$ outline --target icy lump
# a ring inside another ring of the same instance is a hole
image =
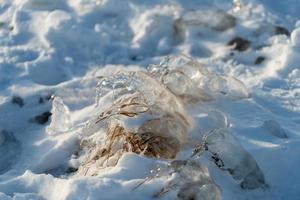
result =
[[[52,116],[50,125],[48,126],[46,130],[48,134],[52,135],[67,131],[72,125],[69,112],[70,112],[68,108],[60,97],[54,97],[52,104],[52,108],[51,113]]]
[[[165,186],[153,196],[157,198],[160,197],[173,190],[177,190],[176,200],[188,200],[192,199],[199,200],[203,199],[208,200],[221,200],[221,192],[220,188],[216,185],[210,176],[209,172],[207,167],[194,160],[174,160],[166,167],[159,168],[159,170],[155,170],[156,174],[155,175],[159,177],[164,178],[168,177],[169,180]]]
[[[202,64],[184,55],[173,57],[167,57],[158,65],[153,65],[149,67],[149,73],[154,77],[159,80],[172,92],[176,95],[182,98],[184,101],[189,102],[210,101],[214,99],[220,98],[220,96],[228,97],[234,99],[243,99],[248,98],[251,96],[245,85],[240,81],[233,77],[221,75],[216,74],[211,72]]]
[[[208,134],[205,140],[206,144],[206,148],[211,154],[213,160],[217,166],[221,169],[229,172],[234,179],[240,181],[240,186],[244,189],[253,189],[265,186],[265,181],[264,176],[261,170],[257,164],[254,158],[246,151],[232,134],[226,129],[218,129]]]
[[[212,107],[208,103],[220,98],[239,99],[249,98],[250,94],[244,84],[235,78],[216,74],[209,71],[201,64],[186,56],[179,56],[165,59],[158,65],[149,66],[148,71],[121,71],[112,76],[102,77],[97,87],[96,101],[100,111],[96,118],[91,120],[92,124],[99,127],[105,133],[104,142],[97,142],[92,137],[83,137],[81,141],[81,149],[87,155],[79,168],[77,175],[97,175],[101,168],[115,166],[122,155],[127,152],[131,152],[151,158],[157,158],[172,161],[182,149],[193,147],[192,144],[201,143],[201,151],[208,151],[212,159],[221,170],[228,171],[232,176],[245,189],[254,189],[265,185],[264,176],[253,157],[246,151],[229,131],[229,124],[225,114]],[[218,189],[211,181],[207,181],[210,186],[203,186],[201,182],[207,179],[202,177],[197,181],[187,182],[179,187],[178,199],[188,199],[193,196],[197,199],[201,199],[202,190],[212,191],[212,197],[208,198],[208,192],[205,199],[219,199]],[[198,135],[204,135],[203,140],[198,137],[196,142],[190,135],[194,129],[198,131]],[[186,106],[202,107],[193,110],[199,114],[187,113]],[[187,163],[196,161],[192,158],[188,158],[182,162]],[[198,171],[198,175],[205,174],[201,166]],[[184,175],[187,180],[197,176]],[[188,185],[197,185],[199,181],[199,185],[194,187],[184,187]],[[189,166],[184,164],[180,168],[185,168]],[[204,104],[197,104],[202,102],[208,102]],[[180,177],[183,171],[179,173]],[[200,155],[196,150],[196,154]]]
[[[158,158],[171,159],[175,158],[181,147],[186,144],[188,128],[192,126],[192,121],[186,112],[184,106],[175,96],[156,80],[144,72],[134,71],[132,72],[121,72],[111,77],[106,78],[99,83],[98,90],[99,100],[110,102],[110,106],[104,109],[97,118],[96,123],[104,123],[106,127],[106,140],[104,145],[96,147],[95,149],[83,166],[90,165],[90,163],[95,163],[100,166],[114,166],[120,157],[125,152],[132,152],[154,158]],[[82,142],[83,146],[85,146],[85,142]]]

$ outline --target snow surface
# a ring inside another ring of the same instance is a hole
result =
[[[153,179],[135,190],[131,190],[161,161],[130,153],[123,156],[116,167],[106,169],[96,177],[72,176],[65,173],[66,167],[80,165],[72,157],[78,146],[78,142],[83,132],[85,124],[98,111],[95,107],[95,90],[99,77],[112,74],[122,69],[142,69],[153,63],[158,63],[162,56],[184,53],[207,65],[211,72],[233,76],[244,82],[252,95],[249,100],[218,102],[214,106],[228,115],[231,129],[244,148],[251,153],[264,173],[269,189],[244,190],[227,174],[219,170],[211,163],[207,163],[212,177],[222,190],[223,200],[241,199],[286,199],[291,200],[300,199],[300,175],[299,171],[300,157],[300,6],[299,0],[247,0],[241,1],[241,9],[233,9],[232,1],[220,0],[154,0],[150,1],[130,0],[0,0],[0,200],[18,199],[47,199],[51,200],[70,199],[151,199],[166,181],[162,178]],[[225,31],[212,30],[215,24],[216,9],[222,9],[236,17],[236,25]],[[234,51],[226,44],[236,35],[251,41],[250,48],[243,52]],[[195,15],[197,10],[201,20],[196,23],[177,19],[183,16]],[[274,25],[285,27],[292,35],[274,34]],[[51,118],[46,112],[51,111],[57,125],[60,119],[62,123],[56,132],[50,124]],[[175,199],[175,193],[171,192],[160,199]],[[254,64],[258,56],[262,56],[266,59],[259,64]],[[55,95],[53,103],[61,106],[52,108],[51,95]],[[55,118],[61,111],[66,115],[59,119]]]

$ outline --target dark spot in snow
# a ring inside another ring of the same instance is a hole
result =
[[[78,169],[73,167],[69,167],[66,171],[66,173],[74,173],[78,171]]]
[[[289,37],[290,36],[290,32],[285,28],[280,26],[276,26],[275,29],[275,35],[285,35]]]
[[[40,97],[38,102],[41,104],[42,104],[46,101],[47,101],[51,100],[53,95],[50,94],[45,96]]]
[[[5,22],[0,22],[0,28],[4,27],[6,24]]]
[[[230,168],[228,168],[227,171],[228,171],[230,175],[234,175],[234,170]]]
[[[44,103],[44,100],[41,96],[39,99],[39,103],[41,104]]]
[[[258,65],[262,63],[266,58],[262,56],[258,56],[260,57],[257,57],[255,61],[255,65]]]
[[[136,61],[137,60],[137,56],[131,56],[131,60],[134,61]]]
[[[139,55],[133,55],[129,57],[131,58],[130,59],[133,61],[142,61],[143,59],[143,57]]]
[[[220,91],[220,92],[222,95],[226,95],[228,93],[224,91]]]
[[[243,51],[247,50],[250,46],[250,41],[247,40],[243,38],[239,37],[237,37],[233,38],[233,39],[229,41],[227,45],[229,46],[233,46],[233,49],[239,51]]]
[[[49,118],[52,114],[53,113],[46,111],[48,112],[45,112],[40,115],[35,116],[32,121],[33,122],[40,124],[42,124],[42,125],[48,122]]]
[[[12,101],[11,99],[11,103],[19,105],[21,107],[22,107],[24,106],[24,102],[22,98],[18,96],[13,96]]]

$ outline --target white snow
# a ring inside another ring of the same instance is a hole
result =
[[[150,64],[158,64],[163,56],[185,54],[203,63],[207,70],[224,78],[224,83],[235,85],[241,81],[246,87],[241,94],[235,92],[235,88],[219,85],[233,93],[234,99],[218,100],[213,103],[215,110],[206,110],[205,106],[187,111],[194,116],[196,130],[210,130],[214,122],[230,128],[241,145],[253,156],[264,175],[269,188],[244,191],[228,173],[221,171],[211,162],[203,159],[209,170],[211,176],[222,191],[222,199],[227,200],[237,199],[241,200],[252,199],[292,200],[299,199],[300,189],[300,38],[300,0],[243,0],[239,1],[223,0],[153,0],[149,1],[135,0],[0,0],[0,200],[33,200],[122,199],[151,199],[173,177],[157,177],[133,190],[144,178],[150,175],[150,171],[166,161],[148,158],[132,153],[127,153],[121,158],[116,166],[103,169],[97,176],[80,176],[70,172],[71,168],[78,168],[83,160],[75,159],[81,137],[92,137],[95,132],[103,133],[104,126],[91,121],[111,104],[111,99],[99,99],[99,106],[95,108],[96,85],[105,76],[110,76],[121,70],[144,70]],[[251,44],[245,51],[233,51],[237,46],[227,46],[228,42],[237,36],[247,39]],[[225,28],[217,28],[227,12],[236,18],[235,24],[228,17]],[[160,199],[176,199],[176,192],[172,191],[160,197]],[[291,34],[275,34],[276,26],[284,27]],[[179,152],[178,159],[185,158],[193,153],[188,150]],[[128,120],[128,127],[136,127],[138,121]],[[173,89],[177,92],[183,90],[179,81]],[[14,96],[22,98],[24,105],[12,100]],[[248,90],[251,95],[250,99],[234,100],[238,97],[250,96]],[[102,145],[105,135],[95,139]],[[255,63],[260,55],[263,59],[261,63]],[[145,114],[140,119],[147,120],[149,116]],[[210,118],[204,113],[211,112]],[[53,116],[47,116],[47,112],[51,112]],[[224,112],[227,116],[221,116]]]

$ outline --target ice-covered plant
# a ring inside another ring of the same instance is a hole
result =
[[[184,55],[174,57],[167,57],[158,65],[149,66],[148,71],[121,71],[111,76],[102,77],[97,87],[96,102],[101,111],[96,118],[90,121],[105,131],[104,142],[98,143],[89,137],[83,137],[81,143],[81,149],[87,149],[88,154],[80,166],[78,174],[87,175],[97,175],[102,168],[116,165],[123,154],[127,152],[131,152],[151,158],[157,158],[167,160],[171,165],[152,177],[146,178],[143,182],[152,180],[157,177],[174,175],[181,178],[175,178],[159,192],[154,196],[158,197],[170,190],[177,189],[179,199],[193,198],[198,199],[220,199],[220,191],[210,178],[207,168],[196,160],[200,157],[208,154],[220,170],[228,171],[240,184],[242,188],[252,189],[264,186],[265,182],[264,176],[253,157],[247,152],[230,132],[228,120],[225,114],[209,105],[208,102],[221,98],[227,97],[231,100],[249,98],[250,94],[244,84],[235,78],[210,72],[204,65]],[[197,144],[193,155],[179,162],[174,160],[179,152],[186,148],[192,148]],[[194,105],[193,112],[187,112],[187,106]],[[205,101],[207,104],[197,104]],[[194,137],[195,131],[198,136]]]
[[[193,125],[191,118],[187,113],[181,101],[158,81],[152,77],[147,73],[138,71],[126,72],[124,71],[103,79],[98,86],[98,94],[103,99],[110,99],[110,106],[100,113],[95,122],[97,124],[104,124],[106,128],[106,136],[105,143],[94,149],[82,166],[85,168],[93,163],[97,163],[98,166],[102,167],[115,165],[124,152],[132,152],[154,158],[174,159],[181,148],[186,144],[188,131]],[[84,171],[83,174],[88,174]]]
[[[173,57],[167,57],[158,65],[151,65],[148,69],[149,73],[154,77],[159,80],[172,92],[176,95],[180,97],[184,100],[190,102],[205,101],[209,101],[215,98],[220,98],[220,96],[225,96],[234,99],[242,99],[249,98],[250,94],[245,85],[240,81],[236,78],[224,75],[219,75],[215,73],[210,72],[205,65],[198,62],[193,59],[183,55]]]

